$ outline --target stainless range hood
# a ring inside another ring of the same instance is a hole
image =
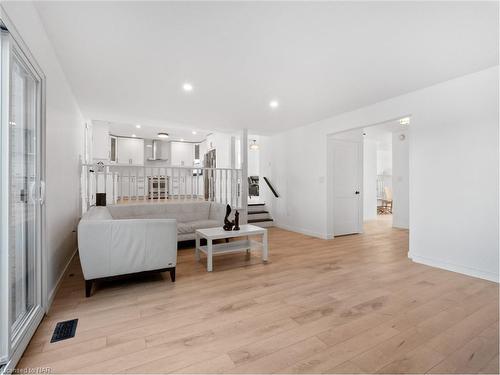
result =
[[[151,148],[151,153],[149,153],[147,160],[150,161],[167,161],[168,159],[167,155],[163,152],[166,147],[163,146],[166,146],[166,142],[164,142],[157,140],[152,140],[152,144],[148,142],[147,146],[150,150]]]

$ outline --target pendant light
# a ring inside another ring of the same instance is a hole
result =
[[[259,150],[259,145],[257,144],[255,138],[250,145],[249,148],[249,149],[253,151],[258,150]]]

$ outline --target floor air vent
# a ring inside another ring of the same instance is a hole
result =
[[[69,321],[58,322],[55,328],[50,342],[52,343],[74,337],[75,335],[78,319],[68,320]]]

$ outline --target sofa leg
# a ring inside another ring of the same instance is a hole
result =
[[[85,294],[87,298],[90,297],[92,288],[92,280],[85,280]]]
[[[172,283],[173,282],[175,282],[176,270],[175,266],[174,268],[173,268],[169,270]]]

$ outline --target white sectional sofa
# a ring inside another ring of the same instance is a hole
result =
[[[177,202],[141,204],[112,205],[107,207],[113,219],[177,219],[177,241],[191,240],[195,239],[195,233],[196,229],[207,228],[222,226],[224,220],[226,205],[224,204],[202,201],[197,202]]]
[[[225,212],[225,205],[201,201],[200,202],[178,203],[117,205],[104,207],[92,207],[83,216],[78,227],[78,243],[80,259],[86,284],[86,297],[90,296],[93,282],[97,280],[125,274],[154,271],[170,271],[171,279],[175,282],[175,271],[177,255],[177,241],[194,239],[194,233],[196,229],[213,227],[222,225]]]

